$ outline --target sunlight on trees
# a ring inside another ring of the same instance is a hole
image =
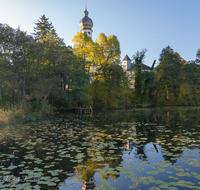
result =
[[[21,113],[23,120],[29,120],[37,118],[43,115],[47,115],[56,109],[63,110],[72,107],[72,103],[78,103],[83,106],[91,106],[95,109],[114,109],[131,108],[136,106],[195,105],[200,105],[200,84],[199,79],[200,69],[198,64],[200,59],[200,48],[196,54],[196,60],[187,62],[176,52],[169,46],[163,49],[160,54],[159,63],[155,68],[156,60],[154,60],[150,72],[142,71],[141,67],[145,58],[146,50],[138,51],[133,57],[135,76],[134,90],[129,88],[130,83],[128,77],[120,65],[120,43],[116,36],[107,36],[103,33],[99,34],[98,38],[94,41],[85,33],[79,32],[74,36],[72,40],[74,44],[73,48],[66,46],[63,39],[59,37],[52,24],[46,16],[43,14],[35,24],[34,31],[31,36],[20,30],[20,28],[15,29],[5,24],[0,24],[0,101],[0,107],[7,110],[12,109],[14,113]]]

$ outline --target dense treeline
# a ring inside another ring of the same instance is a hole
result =
[[[197,57],[196,61],[192,61],[186,62],[178,53],[174,51],[171,47],[168,46],[161,51],[158,67],[154,68],[155,62],[153,64],[150,72],[136,72],[136,80],[134,95],[137,105],[143,105],[146,103],[150,105],[159,106],[189,106],[200,105],[200,68],[198,64],[199,60],[198,61],[200,50],[198,50]],[[145,54],[145,50],[136,54],[136,65],[140,66],[137,68],[141,68],[141,63]]]
[[[73,53],[72,48],[66,46],[61,38],[59,38],[52,25],[44,14],[36,24],[33,35],[29,35],[19,29],[14,29],[4,24],[0,24],[0,74],[1,108],[14,111],[16,116],[23,117],[23,119],[34,119],[32,117],[37,117],[42,115],[45,113],[49,113],[56,107],[60,109],[63,107],[65,109],[73,102],[79,102],[90,97],[85,92],[86,88],[84,86],[89,80],[89,76],[85,70],[84,60],[80,59]]]
[[[34,27],[34,31],[31,36],[19,29],[14,29],[5,24],[0,24],[0,109],[9,110],[14,113],[15,117],[22,120],[32,120],[50,113],[55,109],[64,110],[72,108],[74,105],[91,106],[95,109],[118,109],[131,108],[137,106],[156,106],[179,105],[200,105],[200,69],[198,64],[200,57],[200,49],[197,53],[197,57],[196,61],[187,62],[169,46],[163,49],[160,55],[159,64],[155,68],[156,60],[153,63],[150,72],[140,70],[145,56],[146,50],[136,53],[133,57],[135,76],[135,88],[131,90],[128,77],[120,65],[120,45],[116,36],[107,36],[101,33],[95,42],[85,33],[78,32],[73,39],[74,47],[66,46],[62,39],[58,36],[53,26],[43,14]],[[0,110],[1,117],[3,112]],[[4,119],[8,116],[3,115]]]

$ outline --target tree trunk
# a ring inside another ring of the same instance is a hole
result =
[[[13,89],[13,106],[15,103],[15,91]]]
[[[23,88],[23,102],[25,105],[25,77],[24,75]]]
[[[107,91],[105,98],[105,110],[107,107],[107,99],[108,93]]]
[[[15,79],[16,86],[19,93],[19,101],[21,104],[21,92],[19,88],[17,79]]]
[[[4,97],[3,91],[3,87],[1,85],[1,105],[3,105],[4,99],[4,98],[3,95]]]
[[[44,99],[44,101],[42,107],[42,117],[43,115],[44,108],[46,101],[46,100],[48,96],[50,93],[51,89],[53,85],[53,83],[52,83],[49,90]]]
[[[166,96],[167,100],[169,99],[168,94],[168,89],[166,84],[166,94],[167,98]]]

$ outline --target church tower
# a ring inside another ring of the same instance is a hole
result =
[[[84,16],[80,21],[79,23],[81,28],[81,32],[84,32],[82,33],[86,32],[88,36],[92,38],[92,34],[93,30],[92,31],[93,24],[93,20],[92,22],[91,18],[88,17],[89,12],[87,11],[87,7],[86,7],[84,12]]]
[[[123,70],[126,70],[130,68],[131,66],[131,60],[127,54],[122,61],[122,66]]]

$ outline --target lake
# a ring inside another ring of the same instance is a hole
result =
[[[121,111],[95,112],[91,115],[84,115],[66,114],[57,116],[51,121],[13,126],[0,126],[0,189],[58,189],[62,190],[69,189],[75,190],[82,189],[109,190],[120,189],[153,189],[151,190],[168,189],[172,190],[181,189],[200,189],[200,108],[196,107],[182,107],[178,108],[156,108],[140,109]]]

